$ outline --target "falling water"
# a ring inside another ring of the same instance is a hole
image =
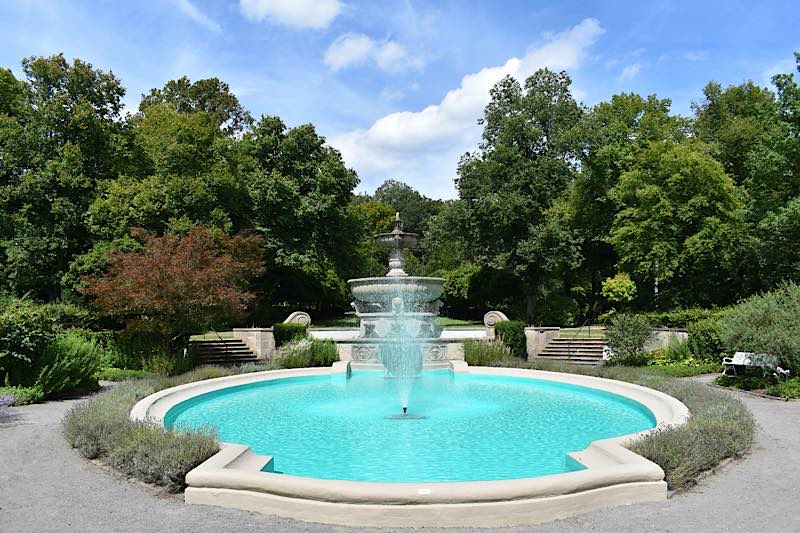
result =
[[[423,364],[422,347],[414,330],[418,328],[417,321],[409,316],[405,310],[407,305],[411,308],[413,303],[402,290],[402,285],[398,284],[396,292],[391,302],[391,309],[392,315],[389,319],[389,329],[384,340],[380,345],[380,358],[384,366],[386,377],[394,382],[397,388],[403,414],[407,414],[412,389],[421,372]]]
[[[418,235],[405,232],[398,212],[395,219],[393,231],[376,235],[374,242],[389,249],[389,269],[385,277],[348,280],[354,296],[353,305],[362,322],[362,331],[359,337],[365,344],[358,346],[360,361],[378,362],[383,365],[386,381],[397,389],[399,397],[399,406],[397,418],[410,419],[420,415],[412,413],[411,394],[423,367],[423,345],[439,335],[434,321],[438,312],[444,279],[437,278],[410,277],[404,270],[405,263],[402,250],[416,246]],[[363,354],[376,348],[375,355],[364,359]]]

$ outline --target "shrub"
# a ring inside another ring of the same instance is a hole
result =
[[[721,375],[712,382],[715,384],[724,387],[743,390],[757,390],[764,389],[774,382],[773,377],[755,376],[735,376]]]
[[[514,354],[506,344],[497,340],[492,341],[464,341],[464,349],[465,361],[472,366],[501,366],[502,363],[514,358]]]
[[[673,377],[687,377],[707,374],[718,373],[722,371],[722,365],[718,363],[712,363],[690,360],[686,360],[678,363],[673,363],[662,365],[650,365],[647,367],[664,374]]]
[[[665,478],[671,491],[692,486],[700,473],[716,466],[724,459],[742,457],[750,450],[754,441],[756,426],[752,415],[741,402],[730,395],[710,388],[698,382],[670,378],[653,367],[639,368],[619,366],[581,366],[536,360],[526,363],[512,358],[510,366],[588,375],[624,381],[656,389],[677,398],[689,408],[692,416],[686,424],[661,430],[650,434],[632,445],[630,449],[658,464],[665,472]]]
[[[689,324],[688,329],[689,334],[688,343],[689,349],[694,357],[705,360],[719,362],[723,358],[725,350],[720,339],[720,317],[711,317]]]
[[[691,324],[708,318],[719,317],[723,310],[715,309],[691,308],[679,308],[666,311],[656,311],[641,313],[654,327],[673,328],[687,328]]]
[[[274,359],[276,364],[282,368],[297,368],[331,366],[334,362],[338,360],[338,354],[335,343],[331,341],[324,341],[313,339],[301,338],[290,341],[277,350]]]
[[[108,367],[135,369],[142,369],[143,365],[148,358],[164,351],[171,351],[170,346],[165,346],[163,341],[160,337],[146,332],[118,331],[107,331],[89,332],[86,333],[96,340],[102,351],[101,358],[101,365]]]
[[[782,380],[766,387],[766,392],[771,395],[786,398],[800,398],[800,379],[796,378],[786,380]]]
[[[525,332],[525,325],[523,321],[510,320],[508,321],[500,321],[495,324],[495,332],[497,336],[510,350],[513,355],[523,359],[527,359],[527,346]]]
[[[771,354],[777,358],[780,366],[791,369],[794,375],[800,373],[800,305],[800,285],[793,283],[785,283],[773,291],[750,297],[724,313],[720,322],[720,338],[727,351],[742,351]]]
[[[43,366],[41,356],[45,349],[54,339],[59,329],[57,323],[45,307],[24,299],[19,299],[3,296],[0,300],[0,382],[6,385],[28,387],[33,385]]]
[[[196,358],[192,352],[188,352],[177,354],[173,353],[157,352],[144,358],[142,365],[142,370],[151,374],[173,376],[187,372],[196,366]]]
[[[618,273],[613,277],[610,277],[603,281],[601,291],[601,295],[613,303],[626,303],[631,301],[635,298],[637,290],[636,284],[626,272]]]
[[[675,337],[672,337],[663,349],[664,356],[670,361],[682,361],[692,357],[692,353],[690,350],[688,341],[679,339]]]
[[[169,492],[179,492],[185,488],[185,475],[219,450],[213,430],[183,432],[172,431],[149,422],[131,421],[123,436],[107,453],[108,462],[126,474],[147,482],[166,487]]]
[[[93,304],[98,310],[99,315],[125,321],[128,331],[144,331],[161,337],[165,345],[172,342],[180,349],[191,334],[208,330],[242,315],[256,295],[246,290],[250,280],[262,271],[262,256],[261,239],[257,237],[231,236],[212,232],[202,226],[194,226],[183,236],[168,235],[157,236],[141,232],[137,235],[143,242],[143,248],[136,250],[114,249],[108,253],[109,266],[103,274],[87,280],[87,284],[81,290],[94,298]]]
[[[97,388],[97,381],[94,376],[99,367],[99,355],[100,351],[94,341],[86,338],[72,330],[57,337],[53,343],[46,348],[43,358],[46,362],[36,380],[36,385],[46,397],[65,391],[81,389],[88,390]]]
[[[145,378],[154,376],[152,374],[144,370],[132,369],[124,369],[112,367],[104,367],[95,374],[96,379],[107,381],[120,381]]]
[[[614,365],[621,365],[640,366],[647,363],[648,357],[645,351],[646,344],[653,338],[652,328],[645,318],[639,315],[619,314],[614,317],[605,332],[608,343],[613,353],[608,362]]]
[[[693,414],[686,424],[654,432],[633,445],[630,449],[661,466],[665,473],[665,479],[670,489],[675,490],[691,486],[701,472],[711,469],[727,458],[740,458],[750,450],[754,441],[756,425],[752,415],[740,401],[726,394],[721,394],[696,383],[671,379],[660,383],[654,387],[682,401]]]
[[[127,474],[149,482],[167,487],[171,491],[179,491],[185,484],[185,474],[215,453],[218,448],[213,435],[208,430],[175,432],[149,423],[131,421],[128,415],[136,402],[148,395],[163,389],[190,382],[271,368],[263,365],[244,365],[240,368],[207,366],[198,368],[180,376],[143,379],[120,384],[72,407],[65,416],[62,424],[65,438],[83,456],[89,459],[101,458]]]
[[[296,323],[278,323],[273,325],[273,332],[276,348],[279,348],[285,344],[295,339],[305,337],[307,334],[307,325]]]
[[[0,395],[6,395],[14,397],[14,405],[26,405],[41,402],[45,396],[42,390],[36,386],[31,387],[0,387]]]

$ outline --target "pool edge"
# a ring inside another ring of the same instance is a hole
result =
[[[222,443],[221,451],[187,474],[186,503],[236,508],[321,523],[378,527],[439,526],[506,526],[535,524],[609,507],[666,499],[667,491],[663,470],[659,466],[627,449],[625,445],[653,431],[685,423],[690,413],[682,402],[659,391],[624,382],[582,375],[523,369],[466,366],[453,364],[453,372],[526,377],[579,385],[618,394],[644,405],[656,417],[656,427],[642,432],[592,442],[586,449],[568,454],[585,466],[584,470],[523,479],[440,483],[383,483],[316,479],[262,472],[256,466],[270,459],[253,453],[247,446]],[[348,363],[337,363],[333,367],[280,370],[230,376],[186,384],[159,392],[142,399],[131,411],[131,418],[162,423],[169,408],[197,395],[237,385],[287,377],[321,375],[345,375],[351,371]]]

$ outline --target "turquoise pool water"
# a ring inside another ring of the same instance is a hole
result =
[[[355,372],[349,379],[327,376],[288,378],[233,387],[195,397],[171,408],[164,423],[175,428],[214,425],[221,441],[249,445],[256,453],[274,456],[274,472],[327,479],[394,482],[466,481],[522,478],[578,470],[583,467],[566,456],[566,452],[584,449],[591,441],[645,430],[656,426],[653,414],[642,405],[626,398],[594,389],[527,378],[428,371],[414,382],[408,413],[420,418],[402,419],[390,418],[401,412],[396,383],[377,372]]]

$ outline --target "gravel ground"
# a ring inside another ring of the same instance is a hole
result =
[[[130,481],[109,470],[81,458],[67,445],[60,433],[60,421],[67,410],[77,399],[16,408],[19,417],[11,424],[0,424],[0,532],[136,532],[302,531],[355,531],[354,529],[301,522],[247,512],[209,507],[184,505],[180,496],[170,496],[135,481]],[[783,532],[800,531],[800,402],[782,402],[739,394],[761,425],[757,443],[749,458],[729,464],[688,492],[675,495],[665,502],[635,505],[587,514],[537,527],[536,531],[556,532],[567,531],[740,531]],[[515,528],[504,531],[529,531],[533,528]]]

